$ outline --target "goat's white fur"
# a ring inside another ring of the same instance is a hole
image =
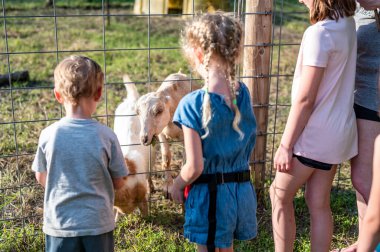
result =
[[[114,131],[117,136],[121,146],[122,151],[128,165],[128,161],[132,162],[136,165],[135,169],[135,173],[141,175],[134,175],[128,176],[124,179],[125,183],[124,187],[114,192],[116,197],[122,198],[121,194],[127,194],[132,197],[136,197],[136,195],[129,195],[132,193],[142,193],[141,187],[145,187],[145,194],[148,194],[148,183],[151,191],[153,190],[153,184],[148,173],[149,171],[149,165],[154,165],[155,155],[154,149],[140,144],[139,135],[141,128],[139,119],[136,114],[136,103],[139,98],[139,94],[135,85],[130,79],[127,74],[123,76],[123,81],[127,91],[127,97],[117,108],[115,112],[114,127]],[[115,205],[116,215],[115,221],[117,220],[119,213],[129,213],[130,209],[139,207],[142,215],[147,215],[146,205],[147,195],[145,195],[145,203],[136,204],[131,200],[124,198],[123,200],[129,202],[117,202],[125,206],[123,211],[123,207],[119,207]],[[151,162],[148,161],[151,156]],[[129,206],[124,205],[129,204]]]

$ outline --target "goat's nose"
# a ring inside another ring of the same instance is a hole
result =
[[[145,135],[141,135],[141,139],[140,139],[142,144],[145,144],[143,145],[147,144],[148,140],[148,136],[146,133]]]

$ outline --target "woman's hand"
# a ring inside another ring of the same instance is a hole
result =
[[[292,161],[293,152],[291,148],[288,148],[281,144],[280,145],[276,152],[274,159],[274,167],[277,171],[282,172],[286,172],[293,168],[292,167],[291,165]]]
[[[174,202],[179,203],[183,203],[184,201],[184,182],[180,175],[174,180],[174,181],[172,185],[168,187],[168,192],[169,190],[170,197]]]

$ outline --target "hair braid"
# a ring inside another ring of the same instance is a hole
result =
[[[206,71],[205,84],[205,93],[202,108],[202,126],[206,133],[202,136],[202,140],[209,135],[209,131],[207,126],[211,119],[211,105],[210,96],[208,92],[209,76],[209,61],[212,55],[218,55],[227,65],[227,80],[229,85],[232,102],[231,107],[235,114],[232,125],[234,130],[239,134],[241,140],[244,136],[243,132],[240,130],[239,125],[241,118],[241,114],[237,106],[236,97],[235,79],[236,75],[235,71],[236,65],[241,53],[243,32],[241,23],[236,19],[221,12],[217,12],[213,14],[206,14],[198,17],[191,22],[186,28],[183,34],[182,41],[183,47],[185,54],[190,60],[191,63],[195,63],[192,61],[193,53],[192,48],[201,48],[203,52],[204,58],[203,63]]]
[[[200,137],[203,139],[207,137],[209,133],[208,124],[210,122],[211,118],[211,105],[210,96],[208,92],[209,78],[209,61],[211,56],[211,52],[208,52],[208,53],[204,55],[204,64],[207,75],[206,74],[205,87],[205,93],[202,105],[202,127],[205,131],[205,134]]]

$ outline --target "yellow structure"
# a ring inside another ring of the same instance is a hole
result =
[[[206,12],[213,12],[216,10],[232,11],[233,7],[230,0],[135,0],[134,10],[134,14],[167,14],[174,11],[175,13],[192,14],[199,11]]]
[[[134,9],[134,14],[168,14],[170,9],[175,10],[181,10],[182,8],[183,0],[135,0]]]

